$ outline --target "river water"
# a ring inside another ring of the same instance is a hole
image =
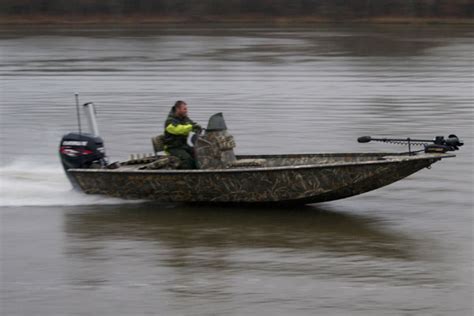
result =
[[[471,315],[473,311],[473,52],[473,32],[469,27],[443,26],[326,26],[306,27],[196,27],[92,28],[4,28],[0,31],[1,165],[0,314],[5,315],[441,315]],[[456,155],[385,188],[345,200],[294,208],[194,207],[105,198],[72,192],[58,160],[57,149],[61,135],[77,129],[73,93],[79,91],[81,102],[92,101],[97,105],[99,127],[112,161],[126,159],[130,153],[151,153],[150,137],[161,133],[166,114],[176,99],[186,99],[193,119],[205,125],[210,114],[223,112],[240,154],[263,153],[401,151],[404,147],[382,144],[357,144],[358,135],[429,137],[455,133],[467,143]]]

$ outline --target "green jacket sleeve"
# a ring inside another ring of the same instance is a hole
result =
[[[193,130],[193,125],[189,123],[185,124],[175,124],[171,123],[167,125],[165,129],[168,133],[175,135],[181,135],[185,136],[188,135],[191,130]]]

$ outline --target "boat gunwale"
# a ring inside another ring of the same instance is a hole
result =
[[[272,171],[298,170],[303,169],[320,169],[338,167],[345,167],[359,165],[372,165],[396,163],[419,160],[440,160],[444,158],[451,158],[457,156],[453,154],[443,154],[433,153],[418,155],[408,156],[406,152],[393,152],[389,153],[350,153],[304,154],[284,154],[280,155],[276,154],[264,155],[237,155],[238,158],[266,158],[282,158],[286,157],[291,158],[296,158],[300,156],[306,156],[311,155],[324,157],[327,156],[333,156],[340,157],[349,155],[362,156],[376,155],[381,157],[388,156],[400,156],[399,159],[393,158],[385,160],[374,160],[354,162],[343,162],[320,164],[293,165],[269,167],[246,167],[222,169],[177,169],[137,170],[103,169],[68,169],[67,171],[75,174],[80,173],[104,173],[127,174],[198,174],[221,173],[267,172]]]

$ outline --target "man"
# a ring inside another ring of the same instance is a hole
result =
[[[187,143],[187,138],[190,132],[200,132],[201,128],[198,124],[191,120],[187,115],[188,112],[187,105],[184,101],[178,100],[173,106],[165,122],[165,139],[164,137],[165,150],[171,155],[180,159],[180,169],[195,169],[196,165],[193,150]]]

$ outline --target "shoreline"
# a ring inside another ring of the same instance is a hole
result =
[[[309,16],[276,17],[272,16],[239,16],[193,16],[189,17],[140,15],[116,16],[112,15],[63,16],[44,15],[10,15],[6,16],[0,16],[0,26],[38,26],[36,25],[48,26],[60,25],[65,26],[69,25],[74,26],[95,26],[99,25],[110,26],[116,25],[131,26],[139,25],[141,26],[152,25],[183,24],[220,24],[224,25],[231,24],[265,24],[289,26],[294,25],[329,24],[403,24],[426,25],[470,25],[474,24],[474,19],[465,18],[401,17],[390,16],[382,17],[335,19],[325,17]]]

